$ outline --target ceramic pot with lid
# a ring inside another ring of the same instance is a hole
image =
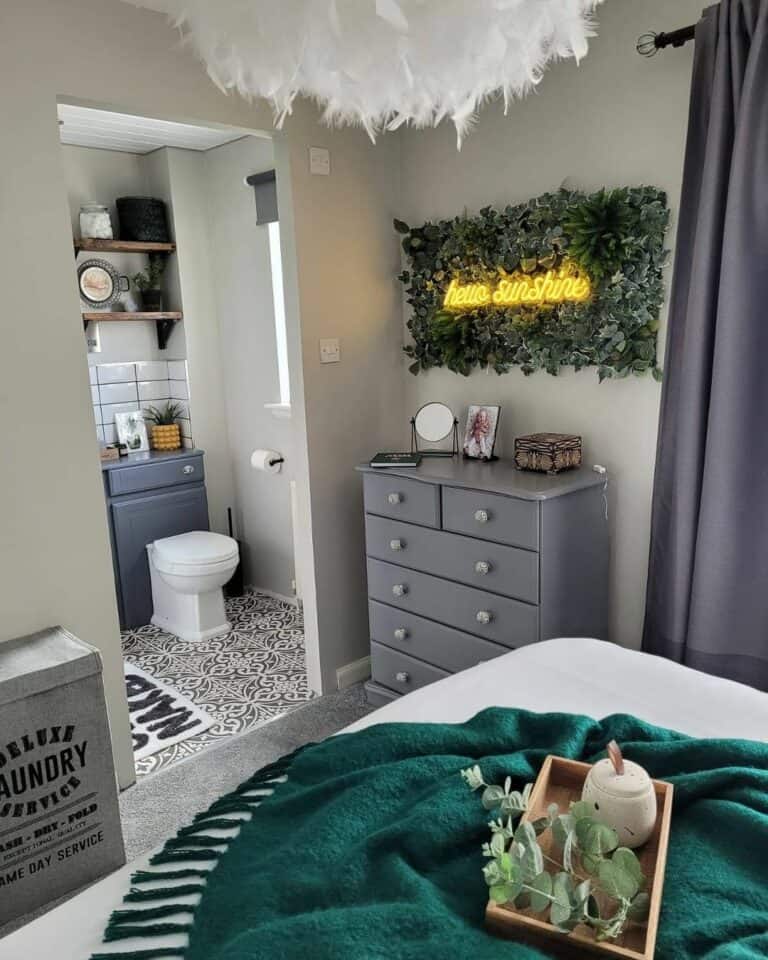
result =
[[[657,815],[657,801],[653,783],[648,773],[639,765],[622,757],[619,747],[612,741],[608,748],[610,756],[594,764],[587,775],[582,792],[582,799],[594,807],[594,818],[616,830],[621,847],[636,848],[645,843],[653,831]]]

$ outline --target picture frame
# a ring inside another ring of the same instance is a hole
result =
[[[468,459],[474,459],[482,461],[490,461],[498,459],[494,454],[496,440],[501,409],[499,405],[480,403],[469,404],[462,448],[463,456]]]
[[[146,425],[143,414],[139,409],[135,411],[119,412],[115,414],[115,422],[118,442],[125,445],[129,453],[145,452],[150,450]]]

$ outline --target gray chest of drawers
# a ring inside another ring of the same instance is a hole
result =
[[[365,465],[357,468],[363,473],[372,675],[367,690],[370,702],[381,704],[441,678],[530,643],[559,636],[586,636],[607,639],[608,603],[608,529],[604,496],[605,479],[586,469],[553,477],[517,471],[510,462],[483,463],[454,459],[426,459],[415,469],[374,469]]]

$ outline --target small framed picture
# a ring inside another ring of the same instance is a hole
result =
[[[140,410],[127,412],[115,413],[115,422],[118,441],[126,446],[129,453],[148,451],[149,447],[147,430],[143,415]]]
[[[463,444],[464,457],[481,460],[490,460],[495,459],[493,454],[496,438],[501,406],[486,404],[470,404],[468,412]]]

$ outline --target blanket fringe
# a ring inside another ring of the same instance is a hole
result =
[[[122,900],[127,909],[116,910],[111,915],[103,937],[104,944],[128,939],[149,939],[172,935],[190,935],[199,903],[188,903],[178,899],[204,893],[207,877],[261,803],[272,794],[278,785],[286,781],[288,772],[294,760],[308,744],[288,755],[260,770],[229,794],[217,800],[205,811],[196,815],[190,824],[179,830],[149,862],[151,868],[135,872],[131,879],[132,887]],[[186,945],[173,947],[144,945],[140,949],[92,954],[91,960],[160,960],[173,957],[182,960],[188,955],[189,940]],[[162,870],[150,869],[157,866],[182,864],[186,861],[197,862],[199,866]],[[191,914],[190,922],[172,922],[165,919],[180,914]],[[230,831],[226,836],[216,836],[208,831]],[[161,886],[146,886],[160,882]],[[245,815],[236,818],[232,814]]]

